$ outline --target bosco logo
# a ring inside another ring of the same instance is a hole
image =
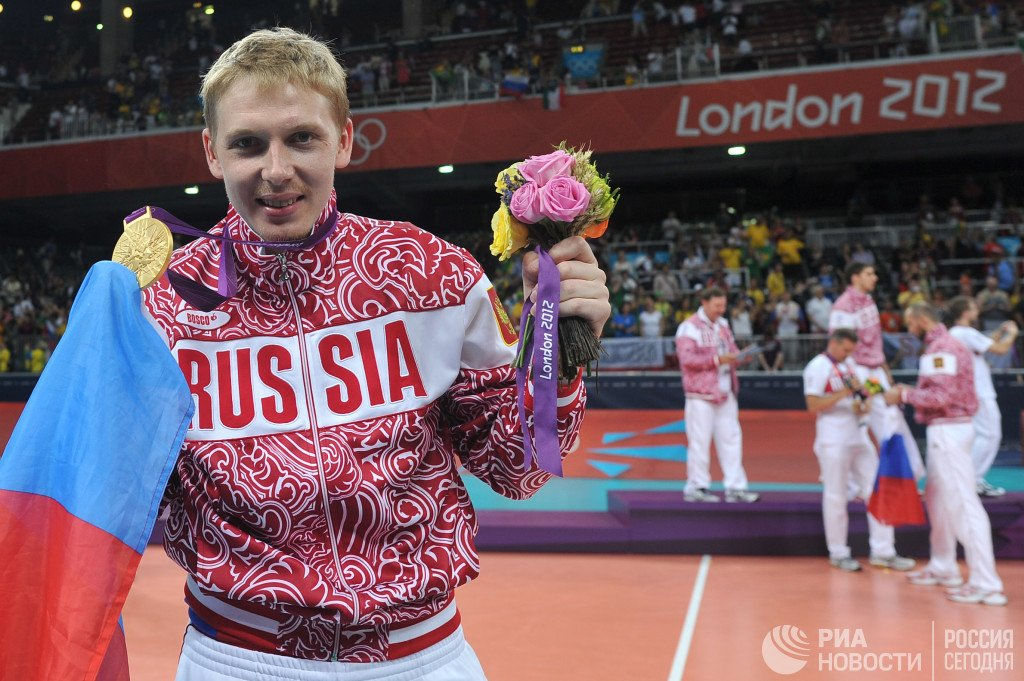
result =
[[[796,626],[790,625],[780,625],[775,627],[764,637],[762,645],[762,656],[767,666],[776,673],[786,675],[794,674],[804,668],[810,653],[809,640],[804,632]]]
[[[230,321],[230,317],[229,313],[222,311],[202,312],[194,310],[185,310],[176,315],[176,321],[190,327],[205,330],[210,330],[218,328],[225,325]]]
[[[350,165],[357,166],[363,164],[368,160],[372,152],[380,147],[385,143],[387,136],[387,129],[382,120],[375,118],[362,119],[354,128],[353,139],[353,150]]]

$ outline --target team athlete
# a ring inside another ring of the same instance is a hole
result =
[[[878,455],[866,432],[866,423],[863,419],[871,409],[871,401],[862,399],[863,389],[856,376],[851,356],[859,339],[855,330],[839,328],[830,334],[826,351],[813,358],[803,372],[804,393],[808,410],[816,414],[816,433],[814,451],[819,463],[823,487],[822,506],[823,520],[830,563],[841,570],[853,572],[862,570],[860,562],[853,558],[848,542],[848,490],[852,484],[865,502],[869,499],[878,469]],[[896,555],[893,528],[880,522],[867,512],[870,551],[869,564],[904,571],[914,568],[915,560]]]
[[[934,308],[926,303],[915,303],[908,307],[904,317],[908,331],[922,338],[925,346],[919,365],[918,387],[899,385],[889,389],[883,396],[888,404],[910,404],[914,406],[917,421],[927,424],[927,479],[925,497],[930,523],[930,560],[925,569],[907,574],[911,583],[924,586],[941,585],[949,588],[948,597],[952,601],[1000,606],[1007,603],[1002,582],[996,574],[990,522],[975,489],[975,474],[971,459],[971,443],[974,436],[972,418],[978,406],[974,385],[972,354],[946,330]],[[956,549],[958,540],[962,545],[969,570],[969,580],[964,585],[957,564]]]
[[[197,411],[165,497],[169,509],[164,548],[188,572],[185,590],[190,620],[179,662],[178,681],[353,678],[484,679],[484,675],[462,632],[453,590],[477,576],[476,518],[458,469],[464,467],[499,493],[514,498],[528,498],[550,478],[523,458],[522,435],[511,363],[517,340],[484,273],[468,252],[408,224],[337,213],[334,172],[348,164],[354,143],[343,70],[325,44],[288,29],[255,31],[226,50],[203,78],[202,89],[206,127],[201,135],[209,170],[224,183],[230,207],[214,233],[251,241],[303,241],[298,251],[235,243],[238,293],[209,314],[200,313],[167,278],[145,291],[145,307],[165,336],[196,401]],[[599,334],[610,312],[604,277],[586,241],[574,237],[549,249],[561,275],[561,314],[580,316]],[[174,253],[171,270],[208,288],[216,288],[220,245],[201,238]],[[586,400],[579,375],[559,389],[557,430],[563,456],[576,440]],[[524,289],[528,297],[536,285],[538,266],[533,254],[524,259]]]

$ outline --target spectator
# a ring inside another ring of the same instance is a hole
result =
[[[876,263],[874,253],[864,247],[863,243],[857,242],[854,246],[850,259],[853,262],[859,262],[874,267]]]
[[[907,289],[899,293],[897,299],[897,303],[901,309],[906,309],[911,305],[917,303],[926,302],[927,298],[918,279],[912,279],[909,283]]]
[[[683,226],[677,216],[675,211],[668,211],[666,217],[662,220],[661,225],[662,239],[669,241],[675,242],[677,238],[683,231]]]
[[[649,296],[644,299],[644,308],[638,316],[639,332],[640,336],[646,338],[658,338],[663,336],[665,331],[665,322],[663,313],[656,307],[654,299]]]
[[[746,299],[742,296],[740,296],[730,312],[730,323],[734,337],[738,340],[749,339],[753,334],[752,320],[749,311]]]
[[[766,281],[769,297],[775,299],[781,296],[787,289],[786,278],[783,269],[782,262],[777,262],[768,277]]]
[[[806,302],[805,307],[811,333],[822,334],[828,333],[829,327],[829,318],[831,313],[832,303],[829,299],[824,296],[824,288],[819,284],[812,287],[812,298]]]
[[[883,309],[880,315],[880,321],[883,333],[900,333],[903,329],[902,314],[896,309],[892,300],[886,297],[883,302]]]
[[[787,290],[782,293],[779,302],[776,303],[774,313],[776,325],[776,331],[779,338],[791,338],[795,337],[799,334],[802,317],[802,313],[798,304],[792,300],[792,294]]]
[[[1011,306],[1009,298],[1005,291],[999,289],[997,278],[991,276],[986,278],[985,288],[977,294],[976,299],[979,310],[983,331],[990,331],[996,329],[1010,318]]]
[[[646,12],[643,0],[637,0],[633,5],[631,12],[632,26],[632,37],[635,38],[641,36],[648,37],[648,30],[646,20]]]
[[[758,363],[762,370],[766,372],[772,373],[780,371],[783,367],[785,362],[785,358],[781,344],[777,341],[773,332],[769,330],[764,333],[763,339],[760,345],[762,349],[758,355]]]
[[[784,269],[786,281],[793,281],[805,277],[803,257],[805,245],[803,241],[797,237],[791,228],[786,228],[782,237],[776,245],[776,251]]]
[[[611,317],[610,324],[611,336],[616,337],[636,337],[638,334],[638,321],[634,310],[635,306],[631,301],[627,300],[622,303],[621,309]]]
[[[655,297],[659,300],[674,303],[679,300],[681,293],[681,288],[677,277],[670,269],[668,263],[662,263],[655,274],[652,281],[652,290]]]
[[[988,268],[988,275],[996,277],[998,289],[1008,293],[1013,290],[1017,280],[1015,271],[1013,266],[1007,258],[1003,256],[997,256],[992,264]]]

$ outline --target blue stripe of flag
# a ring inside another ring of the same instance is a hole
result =
[[[113,535],[142,554],[155,520],[159,502],[185,436],[194,407],[187,385],[164,341],[143,314],[140,291],[134,274],[123,266],[107,261],[92,266],[73,305],[66,331],[28,401],[0,461],[0,489],[50,496],[77,517]]]

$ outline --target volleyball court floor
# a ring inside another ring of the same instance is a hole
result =
[[[821,557],[512,553],[483,553],[481,578],[457,591],[467,637],[492,681],[598,681],[838,679],[1020,679],[1024,658],[1024,596],[1024,561],[1000,561],[997,566],[1010,602],[1005,608],[947,602],[940,587],[915,587],[899,573],[866,566],[862,573],[846,574],[828,566],[823,546]],[[530,502],[513,506],[469,481],[475,502],[480,509],[595,510],[610,489],[681,489],[685,468],[685,428],[680,411],[593,411],[588,414],[582,445],[568,460],[565,480],[555,480]],[[183,572],[168,560],[159,546],[148,547],[124,613],[133,681],[172,680],[187,616],[182,597]],[[804,412],[741,412],[745,441],[745,464],[754,490],[816,489],[817,469],[811,449],[814,419]],[[995,469],[989,480],[1024,492],[1024,477],[1018,464]]]

